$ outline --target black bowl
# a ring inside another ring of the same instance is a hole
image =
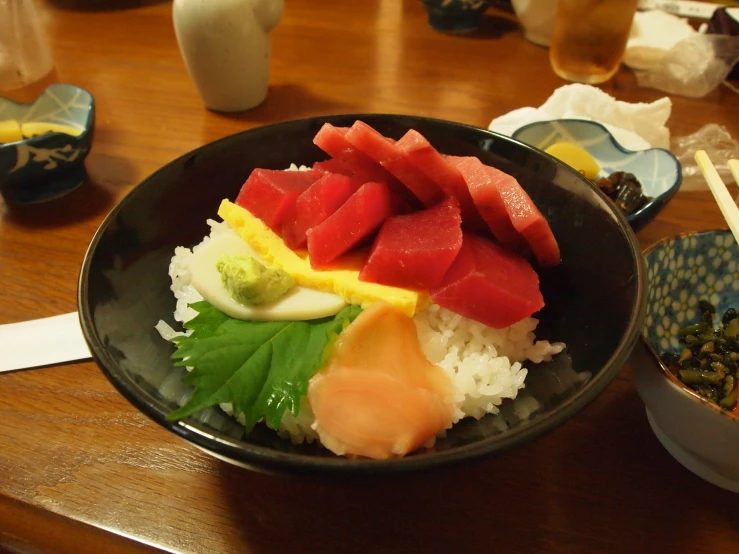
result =
[[[195,150],[170,163],[133,189],[110,213],[94,236],[84,261],[79,284],[79,307],[83,331],[96,362],[117,389],[134,405],[160,425],[215,456],[246,467],[271,472],[353,474],[389,473],[427,469],[498,454],[557,428],[595,399],[622,369],[644,324],[646,305],[646,276],[640,248],[630,227],[603,194],[572,169],[522,143],[482,129],[451,122],[411,116],[362,114],[311,118],[265,126],[230,136]],[[324,121],[346,127],[359,118],[386,135],[399,139],[410,127],[419,131],[444,154],[472,155],[515,176],[548,219],[561,248],[563,264],[553,269],[539,271],[546,306],[539,314],[538,338],[567,342],[568,349],[551,362],[530,367],[527,384],[517,400],[504,402],[499,415],[461,421],[433,448],[388,461],[347,460],[313,445],[293,445],[262,426],[245,438],[239,425],[215,407],[187,420],[172,422],[165,417],[189,392],[180,381],[183,369],[172,366],[172,345],[160,338],[154,326],[161,318],[176,327],[172,315],[176,304],[169,287],[168,265],[176,245],[194,246],[210,231],[206,219],[214,218],[222,198],[234,198],[253,168],[286,168],[291,163],[308,165],[326,157],[311,141]],[[522,419],[521,407],[529,406],[533,396],[540,408]]]

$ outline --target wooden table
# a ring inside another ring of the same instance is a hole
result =
[[[28,553],[204,552],[261,554],[268,552],[727,552],[739,550],[739,505],[737,496],[700,480],[672,459],[651,433],[628,366],[597,400],[570,422],[545,437],[501,457],[437,473],[354,484],[276,478],[241,470],[207,456],[149,421],[117,393],[92,361],[0,375],[0,550]],[[512,15],[492,10],[480,34],[469,37],[443,35],[429,28],[418,0],[315,1],[288,0],[283,19],[274,32],[271,89],[267,101],[256,110],[233,116],[205,111],[187,75],[176,46],[169,2],[150,0],[107,2],[75,0],[47,0],[48,30],[60,80],[88,88],[98,101],[95,142],[87,163],[90,181],[67,197],[44,205],[11,207],[0,201],[0,324],[75,311],[78,271],[89,241],[105,215],[124,194],[154,170],[188,150],[243,129],[297,117],[344,112],[392,112],[434,116],[486,127],[493,117],[524,105],[538,106],[562,83],[549,70],[547,51],[524,41]],[[638,237],[644,246],[674,232],[722,226],[721,215],[708,192],[681,192]],[[669,125],[674,136],[690,134],[707,122],[718,122],[739,138],[739,97],[723,87],[702,100],[674,97]],[[625,69],[603,89],[624,102],[653,101],[664,94],[639,88]]]

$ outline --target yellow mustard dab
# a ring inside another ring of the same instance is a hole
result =
[[[358,276],[362,265],[355,257],[347,256],[343,259],[342,267],[336,269],[316,271],[311,268],[307,253],[300,255],[286,246],[280,237],[261,221],[245,209],[224,198],[217,213],[225,221],[268,263],[280,268],[292,276],[296,283],[304,287],[336,294],[346,302],[365,308],[377,301],[383,300],[397,307],[411,317],[418,311],[426,308],[431,301],[427,292],[412,290],[360,281]]]
[[[0,144],[10,143],[20,141],[24,139],[19,122],[15,120],[8,120],[4,121],[0,121]]]
[[[56,132],[65,134],[76,137],[82,134],[83,130],[79,128],[66,125],[42,122],[30,122],[21,124],[21,129],[24,137],[29,138],[45,134],[51,132]]]
[[[53,123],[41,122],[36,122],[20,123],[16,120],[0,121],[0,144],[5,144],[19,141],[52,132],[57,132],[76,137],[82,134],[83,130],[72,126]]]
[[[582,147],[566,142],[560,142],[549,147],[544,151],[580,172],[588,179],[594,180],[600,171],[600,167],[593,157]]]

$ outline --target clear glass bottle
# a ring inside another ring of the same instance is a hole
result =
[[[9,91],[15,91],[27,88],[36,83],[42,81],[53,72],[53,58],[34,0],[0,0],[0,92],[4,95]]]

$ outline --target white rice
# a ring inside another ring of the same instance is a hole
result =
[[[455,408],[454,423],[465,417],[481,418],[487,414],[499,414],[499,407],[505,399],[515,399],[519,391],[525,387],[525,379],[528,371],[523,364],[527,362],[537,363],[550,360],[565,348],[564,344],[536,340],[534,332],[539,320],[528,318],[504,329],[494,329],[454,313],[437,305],[432,305],[414,317],[423,351],[431,362],[441,367],[453,382]],[[198,313],[187,305],[203,299],[190,283],[189,264],[190,258],[200,245],[191,249],[177,246],[168,271],[172,282],[171,288],[177,301],[174,319],[180,322],[186,322]],[[295,443],[310,442],[319,438],[311,426],[314,420],[308,401],[304,398],[298,417],[286,412],[277,433]],[[206,243],[212,236],[234,232],[227,223],[208,220],[212,232],[200,244]],[[161,320],[156,328],[166,340],[183,333],[175,330]],[[522,404],[520,408],[527,413],[517,414],[524,420],[539,406]],[[221,408],[232,416],[233,412],[231,404],[222,404]]]
[[[468,415],[478,419],[489,413],[496,414],[503,399],[515,399],[520,389],[524,388],[527,369],[521,364],[527,360],[533,362],[550,361],[551,357],[564,349],[564,344],[536,341],[533,332],[538,322],[535,318],[527,318],[504,329],[495,329],[436,305],[432,305],[414,317],[423,351],[429,360],[443,369],[451,379],[455,390],[455,404],[457,409],[454,422]]]

